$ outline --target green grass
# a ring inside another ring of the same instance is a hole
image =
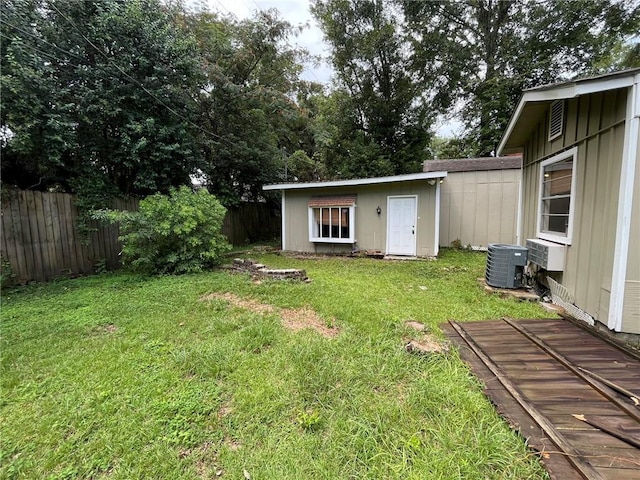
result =
[[[482,393],[481,386],[455,352],[425,357],[405,353],[402,342],[413,333],[403,323],[411,318],[427,324],[432,333],[442,338],[438,325],[448,319],[477,320],[504,317],[548,317],[537,305],[488,296],[475,281],[483,274],[485,258],[483,254],[447,251],[437,261],[393,262],[365,259],[295,259],[266,253],[251,256],[273,268],[304,268],[313,281],[309,284],[268,281],[255,285],[248,276],[218,272],[176,277],[143,278],[125,274],[112,274],[3,291],[1,341],[0,478],[87,479],[158,479],[243,478],[244,469],[255,479],[543,479],[547,475],[522,440],[500,419]],[[312,307],[328,324],[340,328],[340,335],[328,339],[311,330],[292,332],[283,327],[277,313],[258,313],[230,305],[222,300],[199,301],[200,297],[211,292],[226,293],[283,308]]]

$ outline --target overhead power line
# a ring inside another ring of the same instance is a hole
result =
[[[164,102],[148,89],[138,80],[130,75],[119,66],[113,62],[111,58],[88,38],[83,33],[78,27],[53,4],[50,5],[71,25],[90,46],[106,59],[108,64],[113,67],[124,77],[138,86],[148,95],[168,111],[182,120],[206,134],[211,136],[230,145],[233,144],[229,140],[208,130],[192,121]],[[32,32],[27,31],[0,18],[0,22],[11,28],[40,42],[74,59],[84,62],[86,59],[55,44],[48,41]],[[63,60],[30,44],[24,44],[34,51],[62,64]],[[95,66],[105,71],[103,66],[97,65]],[[5,38],[12,39],[5,35],[1,35]]]

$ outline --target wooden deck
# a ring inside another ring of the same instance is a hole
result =
[[[541,460],[552,478],[560,480],[583,479],[640,480],[640,408],[635,404],[640,398],[640,357],[632,351],[626,351],[565,320],[504,320],[494,321],[449,323],[442,326],[446,335],[459,348],[461,356],[485,385],[485,392],[500,412],[527,441],[528,445],[539,452]],[[584,416],[582,421],[574,415]]]

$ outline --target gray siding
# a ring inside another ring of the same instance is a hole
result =
[[[552,275],[574,295],[576,305],[603,323],[607,324],[612,278],[622,155],[624,138],[627,89],[619,89],[568,100],[566,106],[566,121],[564,135],[552,141],[547,141],[548,115],[543,117],[524,148],[523,209],[523,239],[536,237],[536,225],[538,206],[538,186],[540,171],[540,161],[573,146],[578,146],[576,165],[577,185],[575,195],[575,218],[572,244],[566,248],[566,263],[564,272]],[[628,289],[625,303],[640,305],[640,289],[635,282],[640,279],[640,269],[629,268],[627,284],[634,283]],[[632,241],[629,262],[638,262],[637,243]],[[626,317],[623,321],[623,331],[632,331],[630,320]],[[635,221],[635,230],[640,229]]]
[[[355,219],[357,247],[361,250],[378,250],[385,253],[387,229],[387,197],[399,195],[417,195],[418,218],[416,228],[417,256],[437,256],[437,247],[435,243],[435,222],[436,186],[430,186],[423,180],[365,186],[318,188],[299,190],[287,190],[284,195],[284,250],[317,253],[343,253],[352,251],[352,244],[309,243],[308,204],[311,197],[321,195],[334,195],[357,194],[355,213]],[[382,211],[379,216],[376,211],[378,205]]]
[[[516,243],[517,225],[517,215],[520,175],[520,169],[508,169],[504,170],[450,172],[441,187],[440,230],[440,246],[448,246],[457,239],[463,246],[486,247],[490,243],[499,243],[512,244]]]

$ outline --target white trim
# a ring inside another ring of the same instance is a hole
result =
[[[447,172],[442,171],[436,172],[424,172],[412,174],[362,179],[356,179],[320,182],[281,184],[264,185],[262,190],[279,190],[302,189],[315,188],[334,187],[349,186],[368,185],[386,183],[391,183],[407,181],[435,179],[439,178],[443,178],[447,176]]]
[[[322,206],[308,207],[309,242],[314,243],[333,243],[352,244],[356,242],[355,237],[355,205],[349,206]],[[314,228],[314,222],[313,209],[323,209],[326,208],[332,208],[336,209],[349,208],[349,238],[317,237],[313,236]]]
[[[523,189],[524,167],[521,163],[520,172],[520,176],[518,180],[518,202],[517,206],[516,229],[516,245],[522,245],[521,241],[522,235],[523,211]]]
[[[418,214],[418,195],[392,195],[387,197],[387,230],[385,252],[386,255],[404,255],[406,254],[390,253],[389,250],[389,245],[391,220],[391,216],[390,201],[393,199],[412,198],[415,200],[414,217],[414,226],[413,240],[412,253],[406,256],[416,256],[417,250],[417,236],[418,226],[417,222]]]
[[[524,91],[524,92],[506,128],[502,138],[496,151],[497,156],[501,155],[519,119],[526,104],[532,102],[550,102],[554,100],[574,98],[578,96],[621,88],[629,87],[637,83],[637,68],[628,72],[623,72],[589,79],[585,79],[553,85],[538,87]]]
[[[281,235],[281,242],[282,244],[281,249],[286,252],[286,241],[285,243],[286,235],[286,223],[285,218],[286,220],[285,197],[285,193],[286,192],[282,191],[281,212],[281,223],[282,221],[281,230],[282,228]]]
[[[577,147],[573,147],[541,162],[540,163],[540,170],[538,180],[538,204],[536,226],[536,233],[537,237],[543,239],[571,246],[573,229],[576,198],[577,176]],[[541,222],[543,203],[542,194],[544,179],[544,170],[545,166],[561,161],[572,156],[573,165],[572,166],[571,193],[569,211],[569,219],[566,236],[558,235],[548,232],[541,232]]]
[[[440,214],[441,192],[441,186],[439,181],[436,185],[436,190],[435,213],[435,221],[434,256],[437,256],[439,253],[439,242],[440,220]]]
[[[618,332],[622,331],[622,325],[630,235],[636,162],[636,158],[639,146],[640,128],[640,73],[634,77],[634,82],[628,93],[627,104],[627,113],[625,127],[618,205],[615,246],[608,321],[607,325],[611,329]]]

